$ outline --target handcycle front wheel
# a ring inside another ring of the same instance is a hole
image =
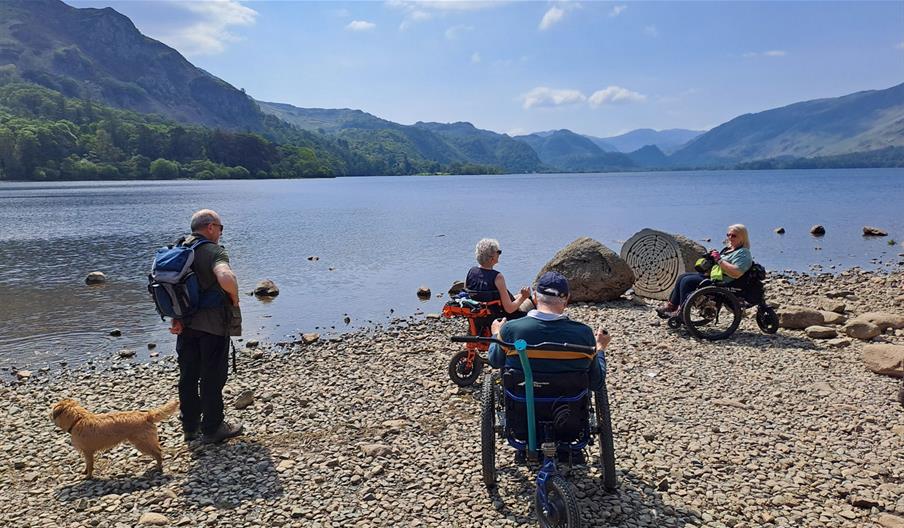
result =
[[[757,309],[756,318],[757,324],[762,331],[767,334],[775,334],[779,327],[779,319],[777,314],[774,309],[768,306],[766,306]]]
[[[716,286],[708,286],[694,291],[683,304],[681,316],[684,324],[692,335],[698,338],[709,340],[720,340],[731,336],[737,329],[741,321],[741,312],[740,303],[737,297],[726,289]]]
[[[580,510],[575,493],[569,482],[559,475],[555,475],[546,480],[546,504],[543,505],[539,488],[535,494],[535,510],[541,528],[580,528],[581,524]]]
[[[463,387],[473,385],[479,377],[483,368],[483,360],[476,351],[462,350],[454,355],[450,361],[448,367],[448,374],[451,380],[457,385]]]
[[[611,418],[611,414],[607,391],[604,380],[603,388],[594,392],[594,404],[596,413],[598,429],[598,443],[600,451],[599,465],[602,472],[603,487],[608,492],[614,491],[617,486],[617,481],[614,448],[614,442]]]
[[[480,427],[481,435],[481,453],[482,477],[487,489],[496,486],[497,476],[495,462],[496,441],[495,436],[495,419],[496,415],[495,400],[495,385],[498,379],[498,374],[493,372],[483,378],[481,396]]]

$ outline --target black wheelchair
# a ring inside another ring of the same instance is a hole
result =
[[[777,333],[779,321],[775,310],[766,303],[764,281],[767,272],[761,265],[754,263],[750,269],[740,277],[726,284],[709,279],[704,280],[700,285],[685,301],[678,315],[668,317],[668,328],[677,329],[684,325],[694,337],[709,340],[720,340],[730,337],[739,327],[745,309],[756,307],[756,323],[763,333],[772,334]]]
[[[494,487],[497,481],[496,460],[496,437],[504,438],[509,445],[524,454],[525,462],[539,465],[534,503],[540,527],[579,527],[581,523],[579,506],[574,489],[558,470],[557,463],[579,465],[584,463],[583,450],[596,440],[600,451],[598,462],[604,489],[609,492],[617,487],[611,414],[605,380],[601,389],[591,392],[587,372],[572,372],[552,374],[532,373],[529,367],[524,370],[506,368],[483,377],[480,420],[482,478],[488,489]],[[452,341],[495,343],[525,355],[522,364],[530,357],[544,358],[543,351],[554,351],[592,356],[593,348],[559,343],[544,343],[528,345],[522,341],[508,343],[492,338],[453,336]]]

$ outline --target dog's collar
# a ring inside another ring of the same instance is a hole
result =
[[[72,430],[76,424],[80,422],[82,418],[80,417],[78,417],[71,425],[67,430],[66,432],[70,434]]]

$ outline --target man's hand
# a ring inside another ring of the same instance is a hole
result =
[[[520,295],[526,299],[530,299],[530,292],[531,294],[530,288],[526,287],[522,287],[520,290]]]
[[[180,320],[173,319],[170,326],[169,330],[170,334],[179,335],[183,332],[184,326]]]
[[[493,335],[498,335],[501,328],[506,321],[506,319],[502,318],[494,320],[491,326],[491,331]]]
[[[606,350],[611,340],[611,337],[606,330],[602,328],[598,328],[595,336],[596,342],[596,350]]]

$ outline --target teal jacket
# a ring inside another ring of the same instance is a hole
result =
[[[529,344],[537,344],[543,342],[567,343],[594,347],[596,343],[592,329],[587,325],[571,320],[564,315],[560,316],[532,309],[526,317],[506,322],[503,326],[498,337],[502,340],[511,343],[521,338]],[[548,373],[588,371],[591,390],[597,390],[602,387],[605,374],[605,359],[603,351],[598,351],[594,357],[576,357],[574,352],[549,351],[544,353],[550,358],[530,358],[531,370],[536,373]],[[507,355],[505,349],[493,343],[489,348],[488,358],[489,364],[495,368],[507,367],[521,370],[521,363],[517,354]],[[554,356],[564,356],[559,359]]]

